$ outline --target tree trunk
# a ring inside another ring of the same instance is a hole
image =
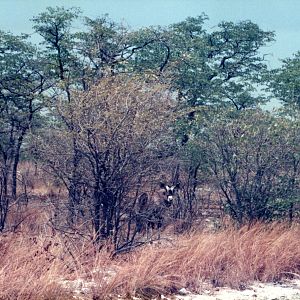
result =
[[[20,159],[20,151],[23,141],[24,136],[22,132],[22,134],[18,139],[17,146],[14,155],[13,161],[12,176],[12,199],[16,200],[17,196],[17,172]]]
[[[100,193],[98,187],[95,187],[94,196],[94,214],[93,218],[94,222],[95,238],[95,241],[98,242],[101,240],[101,236],[100,231],[101,230],[100,221],[101,215],[100,217],[101,206],[101,202]]]
[[[9,167],[6,165],[5,165],[2,171],[1,182],[0,201],[0,232],[2,232],[4,228],[6,223],[6,219],[8,211],[9,198],[8,193],[8,183],[9,171]]]

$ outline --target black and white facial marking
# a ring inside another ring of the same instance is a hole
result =
[[[173,204],[175,192],[177,187],[176,185],[167,185],[163,183],[160,183],[161,190],[163,203],[166,207],[170,207]]]

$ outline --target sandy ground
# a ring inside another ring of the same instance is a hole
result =
[[[191,294],[184,289],[181,291],[182,295],[176,297],[177,300],[255,300],[300,300],[300,279],[296,280],[290,281],[283,283],[256,283],[249,287],[249,288],[242,291],[233,290],[228,288],[224,288],[214,291],[206,290],[200,295]]]
[[[159,299],[170,300],[300,300],[300,279],[288,281],[282,283],[255,283],[251,286],[243,291],[235,290],[228,288],[222,288],[211,290],[203,290],[202,294],[193,294],[183,288],[179,291],[178,295],[168,296],[161,295]],[[91,289],[97,285],[93,282],[88,282],[83,280],[67,281],[66,280],[60,282],[66,289],[71,290],[74,294],[74,299],[81,300],[92,299],[90,296]],[[133,297],[136,300],[142,300],[141,298]],[[122,299],[121,297],[116,296],[116,299]]]

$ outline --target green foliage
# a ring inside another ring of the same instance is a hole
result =
[[[38,16],[31,18],[35,25],[33,27],[44,39],[43,43],[50,51],[54,48],[55,50],[58,45],[63,46],[66,48],[70,48],[70,40],[72,37],[70,30],[73,23],[75,19],[79,17],[80,11],[79,9],[75,8],[66,9],[62,7],[48,7],[45,12],[41,13]]]
[[[108,74],[113,75],[127,70],[126,64],[128,59],[132,54],[128,42],[128,30],[123,26],[109,19],[107,15],[93,19],[85,17],[85,22],[86,30],[82,32],[78,32],[76,35],[77,39],[76,47],[78,48],[80,56],[82,57],[85,62],[85,71],[90,80],[95,82]]]
[[[300,51],[291,58],[285,59],[284,58],[282,67],[271,71],[269,75],[270,85],[269,84],[270,89],[276,97],[283,101],[287,105],[296,105],[296,107],[300,108]]]
[[[25,134],[26,131],[34,124],[33,115],[43,107],[43,100],[42,93],[48,87],[46,78],[45,78],[40,59],[37,55],[36,50],[32,45],[27,42],[27,36],[15,36],[9,33],[0,32],[0,89],[1,133],[1,145],[2,151],[6,146],[11,147],[9,140],[16,140]]]
[[[43,37],[42,46],[43,44],[46,48],[44,52],[45,59],[48,63],[49,70],[52,74],[52,77],[58,77],[62,80],[66,80],[69,76],[73,77],[73,70],[77,68],[76,59],[73,52],[74,46],[74,35],[71,31],[73,22],[79,17],[80,11],[79,9],[75,8],[66,9],[62,7],[48,7],[46,11],[33,18],[34,26],[35,31]]]
[[[15,36],[11,34],[0,31],[0,174],[0,230],[3,230],[6,222],[6,218],[10,204],[11,199],[16,199],[17,195],[17,171],[23,144],[29,129],[34,130],[36,125],[35,118],[44,105],[44,98],[43,93],[48,87],[47,79],[45,78],[40,59],[36,52],[36,50],[31,44],[27,42],[27,35]]]
[[[233,106],[237,109],[255,106],[265,100],[263,96],[257,96],[255,85],[262,82],[262,74],[266,68],[263,57],[259,53],[259,49],[274,40],[274,34],[260,29],[256,24],[246,21],[235,24],[231,22],[221,22],[215,31],[209,32],[205,29],[204,24],[207,16],[203,14],[197,17],[190,17],[181,22],[164,27],[148,27],[132,32],[122,25],[110,20],[107,15],[95,19],[85,18],[85,31],[71,34],[72,23],[79,17],[79,10],[74,8],[47,8],[47,11],[34,18],[34,28],[44,39],[43,43],[47,48],[46,55],[53,72],[62,80],[76,78],[76,84],[82,85],[83,89],[87,89],[90,83],[107,76],[123,73],[153,74],[160,80],[170,82],[170,87],[177,93],[180,100],[184,106],[193,107],[204,105]]]
[[[238,109],[252,106],[262,101],[262,97],[255,96],[254,84],[261,82],[263,71],[267,68],[263,58],[259,53],[259,48],[274,40],[273,32],[264,32],[255,24],[249,21],[242,22],[235,24],[231,22],[221,22],[216,31],[208,32],[203,28],[206,15],[194,18],[188,18],[184,21],[165,28],[160,27],[143,29],[135,33],[135,43],[138,45],[145,41],[150,42],[134,56],[134,69],[145,71],[151,69],[159,75],[163,75],[171,80],[171,85],[179,94],[179,98],[192,107],[207,104],[223,105],[228,103]]]

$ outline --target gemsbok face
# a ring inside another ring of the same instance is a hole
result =
[[[175,185],[166,185],[162,183],[160,183],[161,190],[162,194],[162,197],[161,197],[163,201],[162,203],[167,207],[169,207],[173,204],[176,187]]]
[[[140,232],[144,229],[146,229],[148,234],[148,229],[160,229],[164,224],[164,220],[171,210],[171,208],[174,203],[179,185],[170,185],[163,183],[159,183],[159,189],[152,193],[143,193],[138,199],[136,215],[136,221],[137,231]]]

